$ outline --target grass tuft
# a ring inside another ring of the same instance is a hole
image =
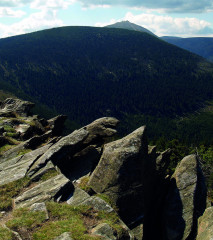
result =
[[[91,188],[88,184],[90,177],[89,176],[85,176],[80,179],[80,184],[79,182],[78,187],[85,191],[85,192],[89,193],[91,190]]]
[[[13,233],[9,230],[6,228],[0,226],[0,240],[12,240],[13,238]]]
[[[6,224],[9,228],[15,231],[17,231],[20,229],[21,229],[25,228],[27,232],[28,231],[31,230],[36,227],[41,226],[41,225],[46,219],[46,213],[41,211],[29,211],[29,209],[27,208],[22,208],[18,209],[13,212],[13,219],[9,220]]]
[[[56,169],[51,169],[47,171],[40,179],[40,181],[45,181],[49,179],[58,175],[59,174]]]
[[[0,186],[0,211],[7,211],[12,209],[12,198],[18,195],[23,189],[29,185],[30,179],[27,177],[24,178],[10,183]]]

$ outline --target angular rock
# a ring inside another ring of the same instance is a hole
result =
[[[72,196],[67,202],[70,205],[74,206],[85,205],[93,207],[96,210],[100,211],[113,212],[114,210],[109,204],[102,199],[96,196],[91,196],[83,190],[75,186],[74,192]]]
[[[46,216],[46,220],[50,219],[49,218],[48,213],[46,206],[44,202],[40,202],[42,203],[35,203],[30,207],[30,211],[34,212],[38,211],[43,212],[45,212]]]
[[[28,171],[33,163],[45,152],[46,152],[51,145],[47,145],[45,146],[25,154],[4,162],[0,164],[0,185],[3,185],[17,180],[22,178],[26,176]]]
[[[73,206],[77,206],[81,204],[86,200],[91,197],[90,195],[83,190],[77,187],[75,187],[73,195],[67,202],[68,204]]]
[[[17,156],[19,153],[21,151],[25,149],[26,149],[24,145],[24,143],[21,143],[17,145],[14,145],[14,147],[10,149],[5,152],[4,153],[0,158],[0,163],[2,163],[11,159],[17,157]]]
[[[93,122],[85,127],[84,128],[90,133],[85,141],[85,144],[90,144],[97,143],[97,141],[100,145],[103,142],[104,138],[113,136],[114,135],[117,133],[116,129],[115,129],[119,122],[120,121],[115,118],[109,117],[105,117],[98,119]]]
[[[73,186],[71,182],[61,174],[59,175],[39,184],[32,188],[26,191],[21,195],[14,200],[15,206],[16,208],[27,207],[31,206],[35,203],[39,203],[44,202],[51,199],[56,200],[60,200],[64,198],[67,199],[69,195],[73,192]]]
[[[143,238],[143,224],[139,224],[139,225],[132,229],[131,230],[131,231],[134,236],[134,240],[142,240]]]
[[[54,238],[54,240],[74,240],[69,236],[72,235],[68,232],[66,232],[62,234],[58,237]]]
[[[48,163],[34,174],[31,172],[31,168],[28,170],[27,175],[28,176],[29,176],[32,181],[39,181],[42,177],[44,175],[50,171],[54,171],[58,172],[58,174],[62,173],[51,163],[53,162],[48,162]],[[32,165],[32,166],[36,165],[36,162]]]
[[[21,161],[21,162],[11,166],[7,168],[3,171],[0,172],[0,186],[17,180],[21,179],[25,177],[28,170],[31,164],[33,163],[34,159],[32,159],[25,161]]]
[[[50,129],[52,130],[52,134],[55,136],[58,136],[62,134],[64,126],[64,123],[67,118],[68,117],[64,115],[60,115],[58,116],[57,116],[53,118],[48,120],[48,124],[50,125]]]
[[[60,140],[55,144],[39,159],[38,160],[33,170],[31,170],[33,174],[43,167],[51,160],[56,166],[65,159],[67,162],[69,156],[71,156],[77,152],[81,149],[82,143],[88,135],[87,131],[83,129],[82,129],[75,131],[71,134],[65,137]]]
[[[146,162],[148,154],[148,148],[145,131],[145,127],[141,127],[122,139],[106,144],[104,147],[103,153],[98,165],[92,174],[88,183],[96,193],[103,193],[109,196],[113,202],[119,208],[119,213],[124,220],[132,221],[132,219],[136,218],[144,213],[144,181],[143,177],[145,173],[146,169],[144,169]]]
[[[34,104],[30,102],[26,101],[21,101],[23,100],[17,99],[7,98],[5,101],[1,102],[0,107],[0,116],[14,116],[14,113],[16,113],[20,116],[28,116],[30,114],[30,110],[34,107]]]
[[[109,212],[107,213],[114,212],[114,209],[107,203],[102,199],[96,196],[91,196],[93,197],[88,198],[81,203],[77,205],[85,205],[93,207],[95,210]]]
[[[101,236],[103,240],[116,240],[117,238],[115,234],[115,232],[107,223],[103,223],[101,224],[100,224],[94,228],[92,230],[92,234],[95,235]]]
[[[17,157],[18,154],[22,151],[28,149],[34,149],[38,148],[41,144],[45,142],[48,137],[50,136],[49,133],[45,133],[44,135],[40,136],[35,136],[28,140],[17,145],[16,145],[12,148],[5,152],[0,158],[0,163],[2,163],[11,159]],[[57,142],[57,138],[53,139],[53,143]],[[52,141],[48,142],[51,143],[51,142]]]
[[[37,171],[37,167],[40,169],[40,165],[45,166],[50,159],[60,170],[63,174],[71,180],[77,179],[85,175],[91,171],[97,163],[99,159],[100,155],[99,149],[94,146],[90,146],[88,145],[96,144],[101,145],[104,139],[105,138],[111,136],[116,133],[116,130],[112,128],[118,124],[118,120],[113,118],[101,118],[84,127],[80,129],[75,131],[69,135],[61,139],[54,145],[39,159],[38,164],[34,169],[35,173]]]
[[[183,159],[177,167],[171,179],[171,183],[165,204],[165,208],[163,214],[164,218],[165,236],[164,234],[165,239],[169,239],[173,240],[180,239],[184,240],[187,239],[194,239],[196,234],[197,228],[197,220],[203,213],[205,209],[206,205],[206,192],[205,181],[201,170],[199,164],[199,158],[195,155],[189,155]]]
[[[213,207],[210,207],[206,209],[203,215],[199,219],[198,232],[196,240],[212,240],[213,238]]]

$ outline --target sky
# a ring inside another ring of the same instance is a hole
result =
[[[139,25],[148,29],[158,36],[198,37],[213,37],[213,0],[126,0],[0,0],[0,38],[2,38],[56,27],[67,26],[91,26],[100,27],[122,21],[126,20]]]

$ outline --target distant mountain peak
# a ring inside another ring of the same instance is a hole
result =
[[[147,29],[143,27],[136,24],[129,22],[131,21],[125,20],[124,21],[118,22],[117,23],[105,26],[105,27],[110,28],[120,28],[124,29],[137,31],[141,32],[145,32],[150,34],[154,36],[156,36],[156,35]]]

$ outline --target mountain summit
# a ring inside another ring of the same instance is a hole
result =
[[[154,36],[156,36],[156,35],[147,29],[138,25],[135,24],[128,21],[120,21],[122,22],[118,22],[114,24],[105,26],[105,27],[110,28],[120,28],[124,29],[137,31],[141,32],[145,32],[150,34]]]

